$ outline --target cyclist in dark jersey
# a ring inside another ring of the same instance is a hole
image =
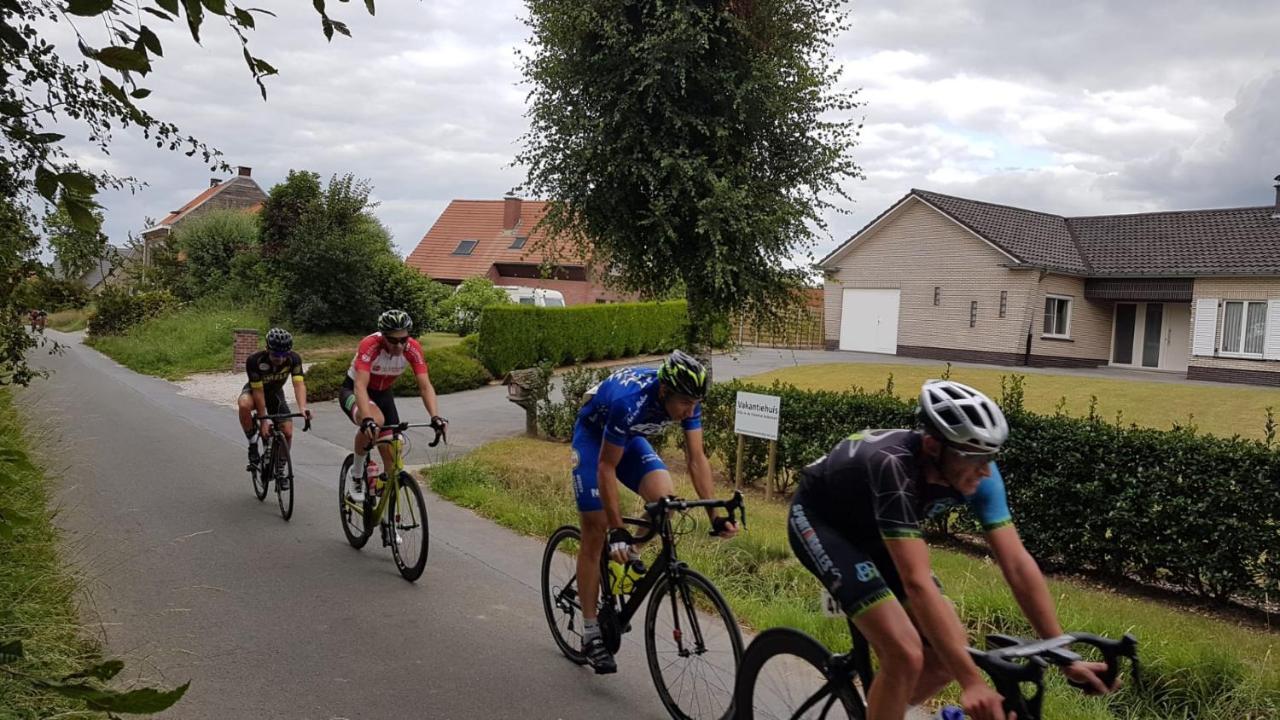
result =
[[[964,629],[933,574],[920,522],[956,505],[967,505],[981,524],[990,547],[1024,614],[1041,638],[1063,634],[1043,574],[1021,542],[1007,505],[1004,482],[993,460],[1008,436],[1008,425],[997,404],[975,389],[951,381],[928,381],[920,393],[921,430],[868,430],[841,441],[830,453],[804,469],[789,511],[788,538],[797,557],[823,584],[873,646],[881,667],[869,695],[867,720],[901,720],[909,705],[923,703],[954,679],[963,687],[962,702],[967,716],[985,720],[1003,718],[1001,696],[987,685],[966,651],[968,640]],[[1080,662],[1062,669],[1068,677],[1100,693],[1110,691],[1099,678],[1105,664]]]
[[[309,418],[302,361],[299,355],[292,351],[293,339],[289,332],[281,328],[271,328],[266,337],[267,348],[246,358],[245,369],[248,379],[238,399],[238,412],[241,426],[249,443],[248,453],[250,465],[258,462],[258,437],[267,438],[269,433],[269,422],[264,418],[256,429],[253,425],[252,415],[255,410],[260,417],[270,414],[287,414],[291,412],[285,397],[283,387],[286,380],[292,378],[295,396],[301,412]],[[280,425],[288,443],[292,441],[292,422],[286,421]]]

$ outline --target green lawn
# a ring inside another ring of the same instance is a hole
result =
[[[1070,415],[1087,415],[1091,398],[1096,396],[1099,415],[1111,421],[1121,416],[1122,422],[1163,429],[1179,424],[1193,423],[1203,432],[1224,436],[1265,437],[1266,409],[1272,407],[1280,415],[1280,389],[1253,386],[1225,387],[1176,383],[1149,382],[1073,375],[1025,373],[1025,404],[1028,410],[1050,414],[1061,408]],[[804,389],[847,390],[856,385],[868,390],[883,390],[891,373],[896,395],[905,398],[913,397],[924,380],[938,377],[946,370],[944,365],[917,365],[841,363],[793,367],[750,377],[745,381],[768,384],[777,379]],[[999,369],[952,367],[951,379],[969,384],[999,399],[1001,378],[1018,372],[1017,368]]]
[[[51,313],[47,316],[46,323],[47,327],[65,332],[73,332],[85,329],[89,313],[93,310],[91,306],[81,309],[70,309]]]
[[[170,379],[178,379],[193,373],[232,370],[232,330],[238,328],[257,328],[264,337],[270,326],[267,311],[251,306],[236,307],[226,303],[204,302],[187,307],[177,312],[144,322],[124,335],[91,338],[89,344],[123,365],[138,372]],[[295,347],[307,362],[352,355],[362,335],[329,333],[311,335],[299,332],[295,336]],[[463,338],[447,333],[429,333],[419,338],[426,348],[458,344]]]
[[[1138,720],[1189,720],[1193,718],[1275,718],[1280,710],[1280,634],[1069,582],[1053,581],[1050,586],[1065,627],[1113,636],[1132,631],[1139,639],[1147,682],[1140,691],[1129,687],[1108,701],[1086,698],[1070,690],[1055,675],[1051,678],[1045,716],[1053,720],[1100,720],[1117,717]],[[819,586],[792,556],[785,535],[785,504],[755,495],[748,499],[749,530],[730,542],[705,537],[705,517],[698,517],[699,529],[681,536],[680,557],[713,579],[741,621],[755,629],[787,625],[803,629],[837,650],[848,646],[844,622],[819,615]],[[577,522],[570,486],[570,451],[568,445],[517,438],[485,446],[459,461],[424,471],[436,493],[518,531],[543,539],[561,524]],[[997,568],[988,560],[937,548],[932,553],[936,569],[972,634],[999,630],[1025,634],[1029,632]],[[672,463],[679,493],[691,495],[691,485],[676,463]],[[638,513],[638,498],[626,491],[622,495],[625,513]],[[641,656],[625,651],[619,661],[642,672]]]

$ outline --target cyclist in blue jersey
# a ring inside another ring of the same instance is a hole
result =
[[[965,716],[985,720],[1004,720],[1001,695],[985,683],[966,651],[968,636],[932,572],[920,522],[951,507],[966,504],[981,523],[988,544],[1023,613],[1042,638],[1062,635],[1045,577],[1020,540],[1007,505],[1003,480],[994,460],[1008,436],[1008,424],[1000,408],[981,392],[955,381],[926,381],[919,396],[921,430],[867,430],[849,437],[804,470],[788,513],[788,538],[801,563],[816,576],[874,648],[880,665],[869,695],[867,720],[901,720],[909,705],[923,703],[954,679],[961,685]],[[1081,661],[1063,668],[1064,675],[1098,693],[1110,692],[1100,679],[1106,664]]]
[[[597,674],[617,672],[615,660],[606,647],[597,624],[601,556],[607,539],[611,558],[622,564],[638,559],[629,533],[624,527],[619,506],[619,482],[649,502],[674,494],[673,484],[665,464],[645,438],[678,421],[684,431],[687,466],[697,494],[704,499],[711,498],[714,488],[710,465],[705,455],[701,425],[701,402],[710,386],[706,368],[691,356],[677,349],[656,369],[637,367],[619,369],[590,391],[576,421],[572,444],[574,456],[573,484],[583,532],[576,572],[584,621],[582,650]],[[722,538],[732,537],[738,530],[728,518],[708,509],[713,531]]]

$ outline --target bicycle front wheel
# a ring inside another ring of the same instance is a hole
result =
[[[265,500],[268,490],[268,479],[263,473],[264,467],[260,462],[250,464],[249,470],[255,495],[260,502]]]
[[[541,572],[541,586],[544,611],[555,642],[565,656],[576,664],[583,665],[588,661],[581,651],[582,613],[577,586],[577,562],[581,544],[581,534],[577,527],[565,525],[556,530],[549,540],[544,551]]]
[[[391,499],[387,520],[390,544],[397,567],[404,578],[411,582],[416,581],[423,572],[427,558],[429,540],[427,514],[424,497],[416,480],[406,472],[401,472],[396,493]]]
[[[646,649],[650,671],[661,700],[673,718],[696,720],[720,720],[732,717],[735,674],[743,651],[740,631],[732,612],[719,592],[709,580],[695,571],[684,567],[678,577],[666,576],[656,584],[647,606],[645,624]]]
[[[743,657],[735,687],[735,703],[738,720],[834,720],[841,718],[864,720],[865,712],[862,700],[849,679],[840,679],[833,683],[827,674],[832,656],[822,644],[804,633],[788,628],[774,628],[762,632],[748,647]]]
[[[350,545],[358,550],[367,543],[373,528],[366,526],[364,516],[363,507],[360,503],[354,502],[348,497],[350,489],[348,480],[349,470],[354,463],[354,455],[348,454],[341,468],[338,487],[339,512],[343,531]],[[355,482],[363,482],[358,477]]]
[[[273,444],[273,451],[271,461],[274,469],[275,481],[278,503],[282,517],[285,521],[289,521],[293,511],[294,487],[291,457],[289,446],[281,436]],[[282,485],[288,486],[282,489]]]

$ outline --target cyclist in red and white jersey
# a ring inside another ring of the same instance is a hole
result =
[[[354,480],[360,476],[367,461],[368,450],[377,437],[376,426],[398,424],[400,420],[391,387],[406,368],[412,368],[422,400],[434,427],[443,428],[448,421],[439,416],[437,398],[420,343],[409,335],[413,325],[410,316],[402,310],[388,310],[378,318],[379,331],[364,338],[359,345],[339,394],[340,407],[359,428],[354,441],[355,462],[351,465],[349,486],[353,500],[359,501],[364,490]],[[395,465],[391,445],[378,446],[384,468]],[[385,436],[391,434],[389,430],[381,433]]]

